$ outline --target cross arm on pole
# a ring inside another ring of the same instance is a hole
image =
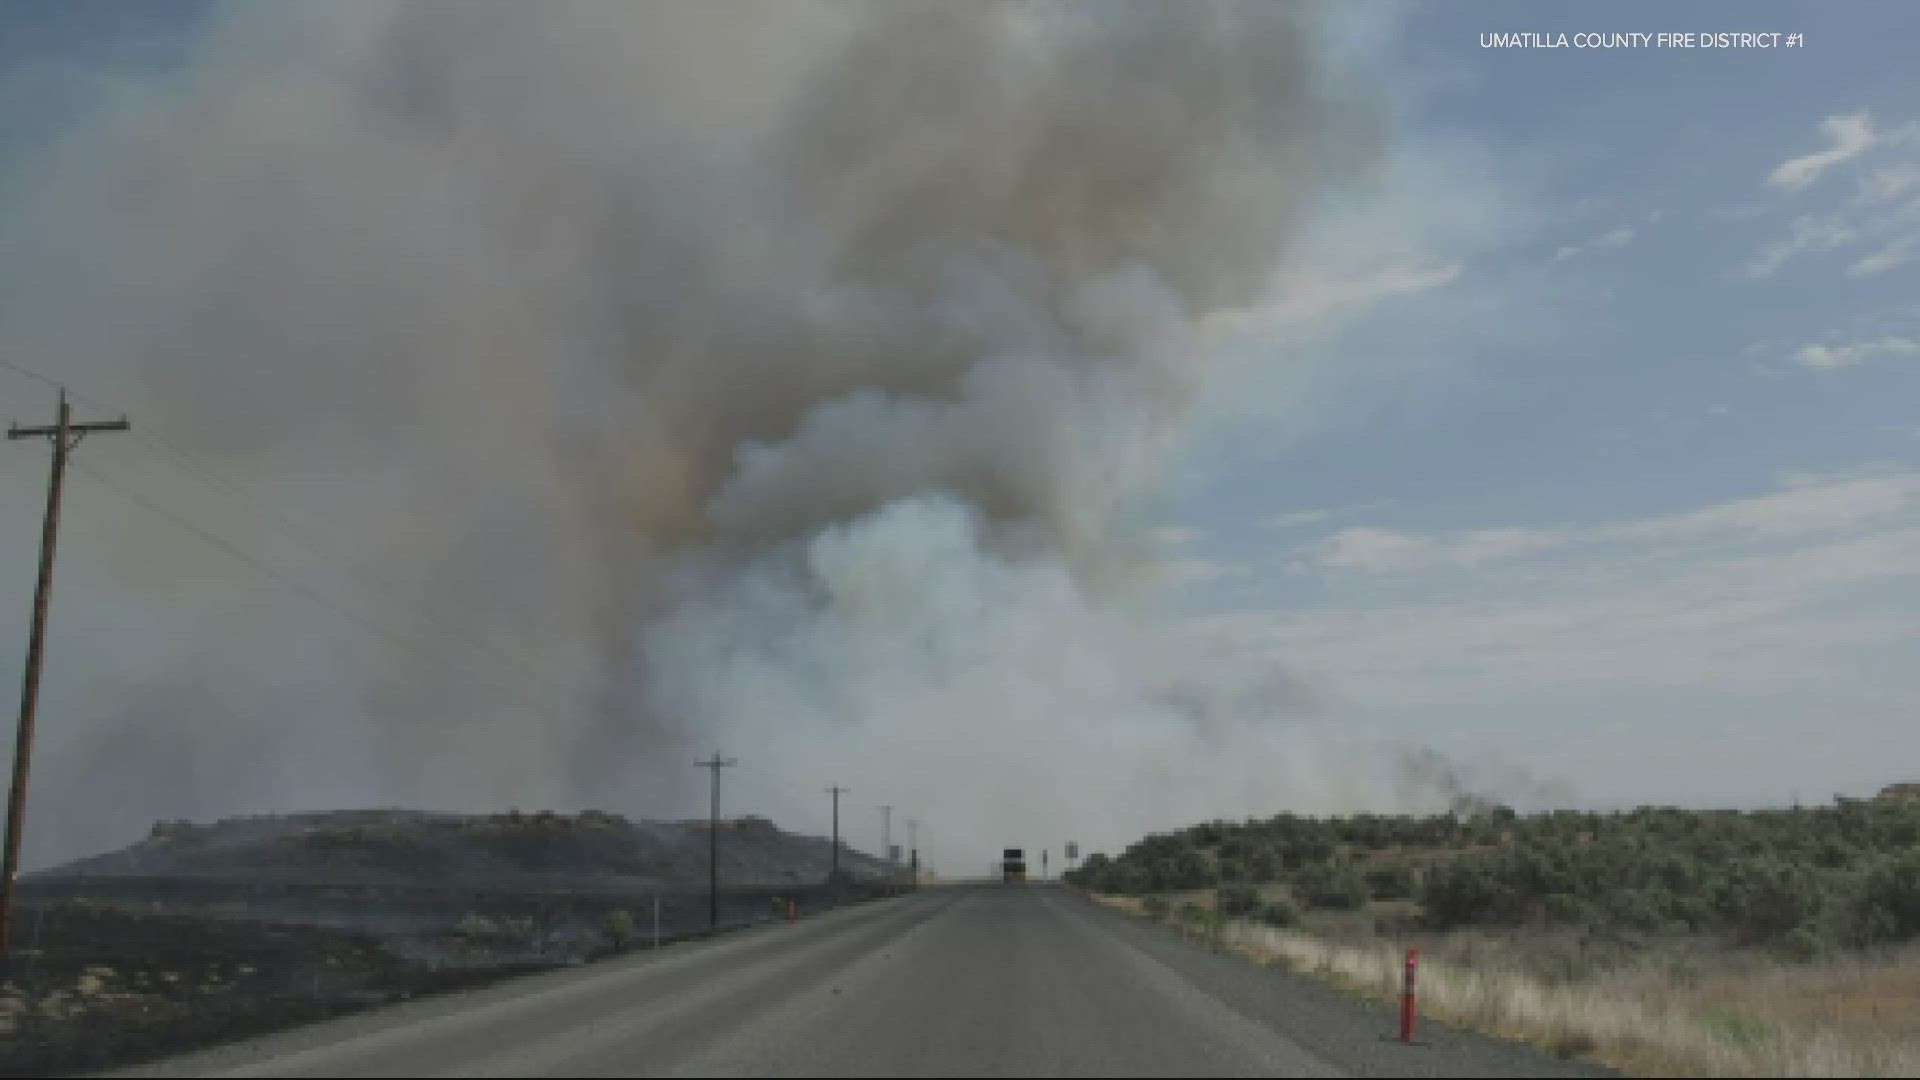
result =
[[[67,431],[71,434],[83,434],[94,431],[123,431],[130,430],[130,423],[125,417],[118,420],[68,424]],[[60,427],[52,425],[46,425],[22,427],[15,425],[7,433],[9,439],[19,439],[37,437],[51,437],[59,434]]]

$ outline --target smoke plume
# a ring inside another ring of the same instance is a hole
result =
[[[205,552],[150,537],[171,524],[129,514],[112,536],[63,553],[63,603],[117,605],[84,672],[68,664],[33,821],[42,852],[112,842],[139,818],[364,800],[455,808],[521,803],[660,813],[693,810],[692,750],[735,753],[728,805],[810,824],[823,817],[827,783],[924,821],[929,846],[967,871],[1005,844],[1111,843],[1186,818],[1278,810],[1347,790],[1297,726],[1313,696],[1272,657],[1220,656],[1169,634],[1148,615],[1154,564],[1139,509],[1159,487],[1205,367],[1195,322],[1263,298],[1304,214],[1365,164],[1378,137],[1368,96],[1324,67],[1313,11],[1292,4],[410,3],[218,8],[182,62],[159,72],[102,71],[74,120],[8,169],[0,212],[0,351],[97,393],[329,542],[335,560],[294,568],[326,596],[369,591],[325,567],[377,567],[379,622],[488,679],[465,681],[278,593],[205,571]],[[89,447],[101,475],[134,485],[138,447]],[[116,787],[112,811],[88,785],[103,776]]]

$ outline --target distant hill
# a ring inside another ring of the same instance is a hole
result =
[[[397,810],[350,810],[314,814],[233,818],[211,823],[157,822],[146,839],[119,850],[78,860],[32,875],[39,880],[87,876],[300,880],[534,879],[581,878],[643,879],[658,884],[705,883],[708,861],[708,822],[636,822],[605,813],[456,815]],[[723,877],[732,885],[824,882],[830,871],[833,856],[828,839],[786,833],[764,818],[749,817],[721,821],[720,861]],[[881,861],[842,847],[839,860],[843,875],[856,880],[876,880],[894,872]]]

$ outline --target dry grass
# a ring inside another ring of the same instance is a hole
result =
[[[1146,914],[1144,904],[1140,898],[1132,896],[1102,895],[1094,894],[1092,898],[1102,905],[1132,916],[1142,916]]]
[[[1422,939],[1419,991],[1422,1014],[1534,1044],[1556,1053],[1589,1056],[1638,1076],[1920,1076],[1920,948],[1800,964],[1751,951],[1670,943],[1588,968],[1566,967],[1559,942],[1529,941],[1522,935],[1459,934]],[[1237,923],[1224,930],[1224,945],[1259,961],[1326,978],[1371,998],[1397,1000],[1404,969],[1404,941],[1330,940],[1311,933]],[[1142,910],[1138,899],[1102,897],[1101,903],[1137,914]]]

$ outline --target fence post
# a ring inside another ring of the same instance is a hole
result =
[[[653,948],[658,949],[661,943],[660,913],[660,899],[658,895],[653,897],[652,905],[653,927]]]

